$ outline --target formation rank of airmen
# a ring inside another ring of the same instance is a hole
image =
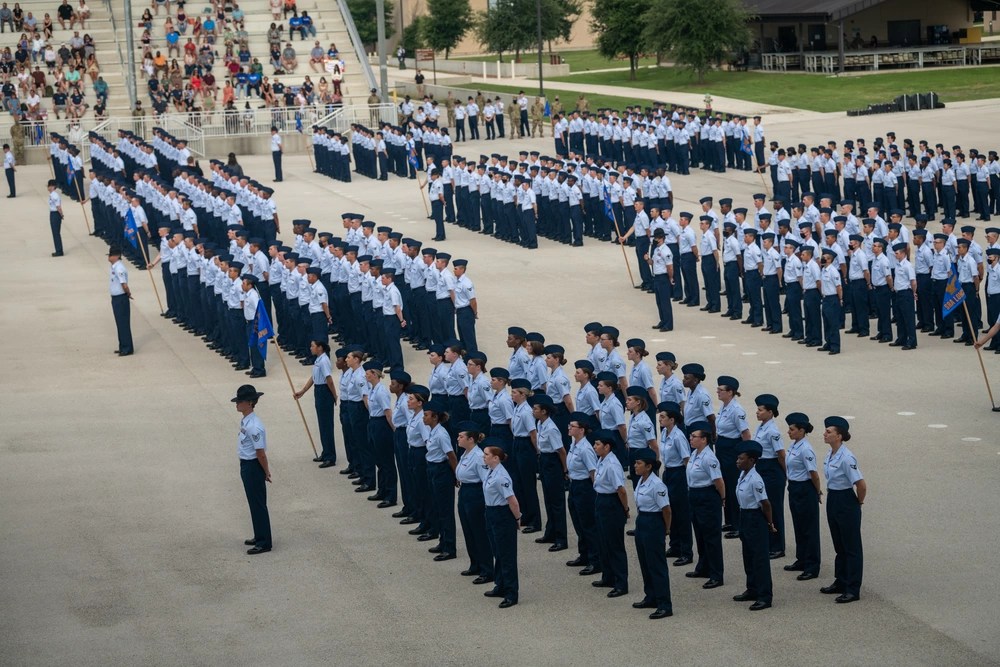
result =
[[[819,513],[826,478],[827,516],[836,555],[833,583],[820,589],[841,604],[859,600],[862,580],[861,509],[868,491],[857,461],[845,444],[850,438],[850,424],[842,417],[825,418],[823,440],[830,447],[821,468],[808,437],[814,428],[808,416],[796,411],[784,417],[787,428],[778,426],[779,397],[767,393],[756,396],[755,430],[740,402],[740,381],[729,375],[717,377],[717,406],[703,385],[707,373],[700,363],[679,365],[673,352],[655,353],[657,382],[645,359],[649,354],[643,339],[625,341],[630,368],[620,352],[620,331],[595,321],[584,326],[584,353],[568,377],[566,348],[515,325],[508,329],[506,343],[511,352],[507,364],[489,368],[487,356],[454,338],[428,348],[429,376],[424,386],[406,371],[393,370],[384,384],[384,363],[355,343],[339,348],[331,361],[326,340],[315,340],[313,374],[295,398],[314,388],[324,452],[314,460],[327,469],[337,464],[333,406],[339,397],[341,432],[348,465],[340,471],[379,508],[400,508],[392,514],[440,562],[458,558],[455,503],[470,564],[460,573],[476,584],[494,584],[483,595],[503,599],[502,609],[518,603],[517,533],[539,535],[533,540],[554,554],[570,549],[570,525],[576,538],[576,555],[566,563],[613,599],[630,593],[625,534],[634,535],[645,595],[631,606],[652,611],[651,619],[672,616],[668,559],[708,591],[724,585],[723,538],[741,540],[746,588],[732,598],[755,611],[770,608],[775,594],[770,563],[794,549],[794,560],[782,568],[802,582],[819,578],[822,566]],[[633,502],[638,514],[627,532]],[[786,493],[791,525],[786,524]]]

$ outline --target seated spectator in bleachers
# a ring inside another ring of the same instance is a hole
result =
[[[86,73],[90,78],[93,85],[100,78],[100,67],[95,55],[92,54],[88,57],[85,69]]]
[[[184,76],[179,64],[175,58],[171,62],[170,68],[167,74],[167,78],[170,84],[170,87],[174,89],[179,88],[183,85]]]
[[[21,66],[29,64],[30,60],[30,53],[22,42],[14,53],[14,60],[17,66]]]
[[[152,7],[158,16],[159,14],[160,7],[164,7],[169,15],[170,9],[170,4],[169,0],[153,0],[151,7]]]
[[[45,13],[42,23],[42,31],[46,38],[47,39],[51,39],[54,31],[54,25],[49,13]]]
[[[71,51],[74,55],[78,55],[82,58],[84,55],[84,42],[83,38],[78,31],[75,31],[73,35],[69,40],[69,44]]]
[[[73,8],[67,0],[63,0],[57,9],[57,18],[63,30],[72,29],[75,22],[75,17]],[[67,21],[69,25],[67,28]]]
[[[317,33],[312,17],[309,16],[308,11],[303,10],[301,14],[302,26],[302,39],[305,40],[307,36],[315,37]]]
[[[69,105],[68,109],[70,118],[80,119],[84,115],[88,106],[85,101],[84,96],[79,87],[73,88],[69,98]]]
[[[37,27],[37,19],[33,15],[31,11],[28,11],[26,16],[23,21],[23,29],[32,32],[36,31]]]
[[[93,85],[93,90],[98,101],[103,101],[106,103],[109,92],[109,87],[106,81],[100,75]]]
[[[269,47],[276,45],[280,46],[282,39],[282,26],[280,26],[276,23],[272,22],[267,32],[267,39]]]
[[[338,95],[342,95],[342,90],[343,72],[339,63],[335,62],[333,64],[331,75],[331,80],[333,87],[333,92]]]
[[[153,59],[155,69],[158,75],[162,75],[166,73],[168,66],[167,57],[163,55],[160,51],[157,51]]]
[[[233,20],[240,22],[244,20],[245,14],[243,10],[239,6],[237,3],[234,3],[233,8],[231,14]]]
[[[186,54],[190,54],[195,57],[197,53],[197,45],[191,37],[189,37],[183,47],[184,53]]]
[[[47,44],[43,36],[39,33],[35,33],[31,42],[31,61],[34,63],[44,58],[44,51]]]
[[[73,86],[80,84],[83,76],[82,68],[78,68],[70,67],[65,73],[65,80],[68,85]]]
[[[102,121],[107,119],[106,102],[99,100],[95,103],[94,110],[94,115],[95,121]]]
[[[228,79],[222,89],[222,98],[221,102],[224,107],[228,107],[231,103],[235,101],[236,90],[231,79]]]
[[[14,26],[14,31],[20,31],[23,29],[24,21],[24,13],[18,2],[15,2],[12,10]]]
[[[298,65],[296,52],[291,42],[288,42],[281,53],[281,69],[286,73],[294,72]]]
[[[335,44],[331,43],[329,49],[328,47],[327,54],[328,58],[335,60],[339,60],[339,52]]]
[[[283,18],[287,18],[288,13],[293,13],[293,14],[297,11],[296,0],[284,0],[282,15]]]
[[[36,65],[34,70],[31,75],[32,79],[32,82],[36,89],[44,91],[47,83],[45,73],[41,70],[40,66]]]
[[[315,72],[322,72],[326,54],[319,41],[318,40],[314,42],[314,46],[310,52],[310,61],[309,61],[311,69]]]
[[[251,58],[251,54],[249,50],[248,46],[244,45],[245,46],[241,46],[238,55],[239,63],[244,66],[249,65]]]
[[[178,9],[176,23],[176,28],[180,33],[182,35],[186,35],[188,27],[187,16],[183,5],[178,4]]]
[[[38,117],[41,113],[41,98],[36,89],[32,87],[25,98],[24,101],[27,106],[27,113],[32,117]]]
[[[144,29],[140,38],[140,43],[144,50],[148,50],[152,44],[152,40],[151,33],[149,29]]]
[[[153,17],[152,13],[148,7],[144,11],[140,20],[141,24],[147,31],[151,31],[153,26]]]
[[[272,45],[270,48],[269,57],[269,61],[272,67],[275,71],[279,71],[281,68],[281,51],[279,45]]]
[[[249,78],[250,76],[249,71],[242,70],[235,76],[237,94],[241,99],[248,95]]]
[[[248,90],[255,90],[260,97],[260,87],[264,79],[263,70],[263,66],[256,57],[254,58],[249,68]]]
[[[292,17],[288,19],[289,39],[292,39],[296,33],[300,34],[302,40],[306,39],[305,38],[302,32],[302,21],[297,12],[294,12]]]
[[[194,73],[197,63],[197,59],[194,53],[185,52],[183,59],[184,77],[190,77]]]
[[[281,16],[283,4],[283,0],[269,0],[269,4],[273,20],[279,20]]]
[[[55,90],[52,98],[53,102],[53,110],[57,119],[60,119],[60,113],[67,115],[67,105],[68,97],[67,93],[61,90]]]
[[[180,51],[179,44],[180,34],[176,29],[169,31],[166,37],[168,48],[168,55],[178,56]]]
[[[203,91],[205,96],[210,96],[214,99],[216,98],[218,89],[216,79],[211,70],[206,70],[202,76]]]
[[[53,73],[58,65],[58,55],[53,45],[47,43],[44,53],[44,61],[50,74]]]
[[[80,25],[80,28],[86,30],[85,21],[90,18],[91,11],[85,0],[78,0],[78,4],[75,10],[75,16],[77,21]]]
[[[15,32],[13,17],[13,13],[6,2],[3,2],[0,6],[0,33],[5,32],[8,26],[12,34]]]

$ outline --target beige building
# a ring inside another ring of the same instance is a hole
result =
[[[745,5],[759,17],[753,31],[763,53],[780,52],[838,51],[842,30],[844,50],[927,46],[959,42],[960,32],[970,27],[973,19],[973,10],[969,0],[745,0]]]
[[[594,39],[589,28],[590,20],[588,3],[584,2],[583,11],[575,23],[572,38],[569,42],[557,42],[552,44],[554,48],[588,49],[593,47]],[[427,5],[426,0],[399,0],[395,19],[397,23],[396,28],[396,39],[400,35],[404,26],[409,24],[415,16],[427,14]],[[459,56],[477,55],[483,53],[482,48],[471,31],[452,53],[452,55]],[[488,0],[470,0],[470,4],[474,13],[486,11]],[[514,57],[505,54],[505,60]]]

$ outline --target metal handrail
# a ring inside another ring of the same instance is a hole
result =
[[[124,74],[126,89],[128,93],[130,102],[130,108],[135,108],[137,99],[136,96],[135,73],[133,69],[127,66],[125,54],[123,54],[121,40],[115,37],[115,48],[117,52],[120,66]],[[118,36],[118,28],[111,0],[103,0],[109,15],[113,33]],[[125,0],[125,2],[130,2],[130,0]]]
[[[377,88],[377,85],[374,73],[369,63],[367,54],[364,50],[364,46],[361,40],[352,16],[345,0],[337,0],[337,4],[344,23],[346,27],[356,54],[361,69],[365,76],[369,90]]]

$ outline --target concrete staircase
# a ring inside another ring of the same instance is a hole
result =
[[[86,29],[80,30],[78,24],[75,29],[79,30],[81,35],[88,34],[94,39],[97,59],[101,68],[101,74],[109,86],[108,113],[113,114],[117,110],[127,110],[129,105],[124,78],[124,69],[121,64],[117,47],[115,32],[108,9],[102,0],[88,0],[92,18],[86,21]],[[29,11],[37,18],[40,26],[45,13],[49,13],[54,22],[53,38],[49,41],[57,50],[63,42],[67,42],[73,35],[72,31],[62,29],[57,21],[56,10],[60,3],[56,0],[24,0],[20,2],[26,17]],[[84,118],[92,123],[93,116],[92,107],[96,101],[90,83],[89,76],[84,76],[85,84],[84,89],[87,101],[91,106]],[[14,52],[20,33],[14,34],[5,31],[0,37],[0,49],[9,45]],[[4,114],[0,124],[5,137],[11,121],[9,114]],[[51,99],[47,99],[42,105],[51,110]],[[7,6],[12,7],[14,3],[9,1]],[[54,115],[50,113],[50,120],[54,120]],[[50,83],[53,77],[48,77]],[[71,5],[76,6],[75,0]]]
[[[288,40],[287,21],[278,21],[279,25],[284,24],[285,41],[291,41],[296,51],[299,64],[294,74],[278,75],[279,80],[287,86],[301,84],[305,76],[310,76],[315,86],[326,73],[315,73],[309,65],[309,52],[317,39],[325,50],[332,43],[336,45],[345,64],[345,74],[342,87],[345,104],[364,104],[370,92],[337,3],[328,1],[321,4],[316,0],[297,0],[298,11],[307,10],[317,31],[316,37],[301,41],[299,37]],[[264,74],[274,80],[273,69],[268,62],[269,50],[267,32],[273,20],[268,0],[240,0],[239,5],[245,14],[244,25],[250,37],[249,47],[252,56],[257,58],[264,64]],[[137,96],[149,107],[144,75],[141,70],[142,48],[140,41],[142,30],[137,28],[135,34]],[[166,42],[163,27],[166,14],[161,8],[160,17],[154,16],[152,35],[154,53],[157,48],[166,54]],[[111,0],[111,7],[120,26],[119,35],[125,52],[124,21],[124,0]],[[193,0],[184,6],[188,16],[200,15],[204,17],[203,10],[211,5],[203,0]],[[215,71],[220,89],[226,78],[221,75],[223,50],[220,27]],[[133,6],[133,20],[137,25],[147,4],[137,1]],[[176,20],[176,7],[172,5],[171,10]],[[182,35],[180,45],[186,41],[186,35]]]

